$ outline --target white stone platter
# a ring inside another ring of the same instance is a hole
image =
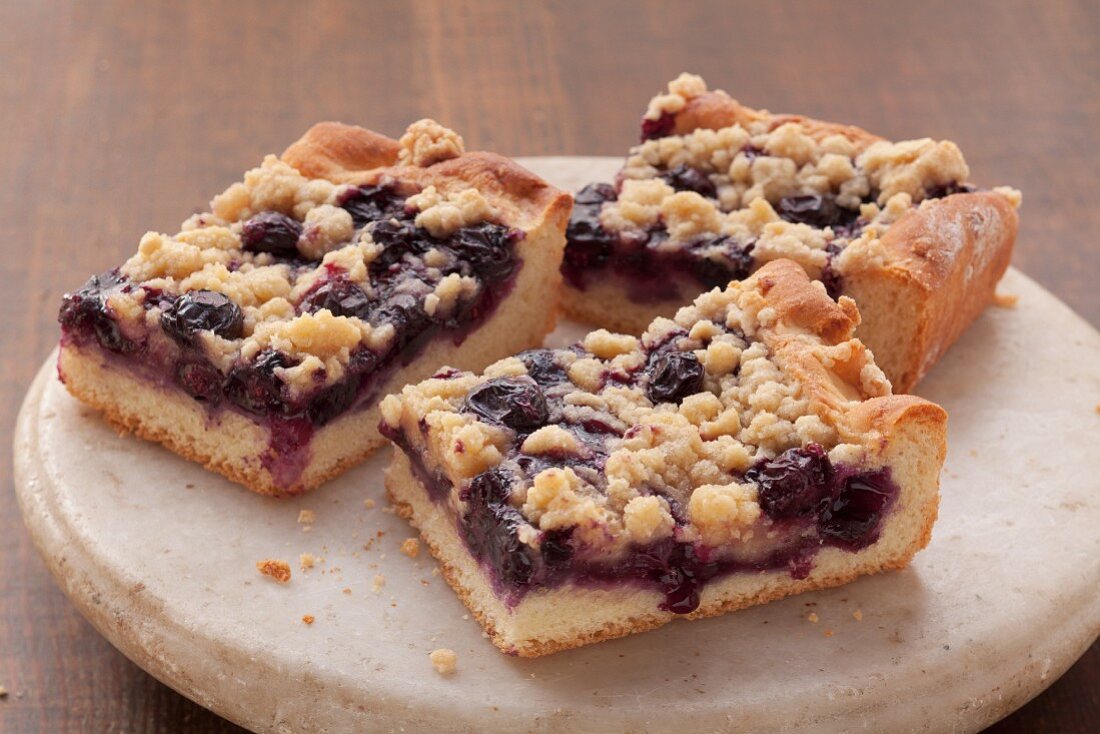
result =
[[[975,731],[1004,716],[1043,690],[1071,665],[1100,633],[1100,334],[1025,276],[1010,270],[1001,289],[1020,298],[1016,309],[990,308],[921,385],[919,392],[950,410],[950,451],[942,482],[942,506],[932,542],[906,570],[708,620],[673,624],[654,632],[529,661],[505,657],[492,646],[424,554],[413,560],[398,550],[412,530],[386,509],[381,476],[388,450],[307,497],[280,501],[258,497],[152,444],[118,435],[64,392],[50,357],[22,405],[15,445],[17,492],[28,527],[62,589],[98,630],[138,665],[185,696],[255,731],[509,731],[661,732],[706,731]],[[619,159],[548,158],[525,163],[567,190],[612,176]],[[263,558],[285,558],[295,570],[285,586],[258,575],[255,563]],[[429,665],[428,652],[441,646],[458,652],[458,673],[444,678]],[[550,339],[563,344],[581,331],[567,323]],[[297,568],[301,552],[323,559],[309,572]],[[301,508],[317,514],[310,531],[297,522]],[[385,576],[385,585],[372,592],[375,575]]]

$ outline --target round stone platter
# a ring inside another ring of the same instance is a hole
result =
[[[132,660],[178,692],[246,727],[259,731],[497,731],[674,732],[691,731],[975,731],[1004,716],[1049,686],[1100,633],[1100,413],[1100,335],[1027,277],[1010,270],[1000,289],[1019,298],[1016,308],[989,308],[918,388],[950,411],[949,455],[942,477],[942,505],[932,541],[908,569],[708,620],[674,623],[657,631],[528,661],[502,655],[490,644],[424,552],[412,559],[399,550],[412,529],[388,510],[381,480],[389,449],[310,495],[285,501],[259,497],[155,445],[118,435],[65,392],[50,357],[25,398],[15,440],[16,487],[28,528],[64,592],[99,631]],[[568,191],[592,180],[610,180],[619,158],[548,158],[524,163]],[[283,586],[257,573],[256,561],[282,558],[293,566],[292,580]],[[457,651],[458,670],[446,678],[433,670],[428,652],[443,646]],[[563,324],[550,341],[562,345],[582,334],[579,325]],[[318,558],[311,571],[298,567],[303,552]],[[315,514],[312,525],[298,523],[301,509]]]

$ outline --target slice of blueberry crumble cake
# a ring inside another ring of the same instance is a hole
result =
[[[770,260],[789,257],[826,285],[830,294],[854,297],[864,319],[856,335],[870,348],[897,391],[908,392],[993,298],[994,288],[1009,262],[1018,224],[1019,192],[1006,188],[980,190],[968,182],[969,168],[955,143],[928,139],[890,142],[854,127],[745,108],[722,91],[709,91],[700,77],[683,74],[669,85],[669,93],[654,97],[642,121],[642,142],[631,150],[614,184],[591,184],[577,193],[563,265],[566,286],[563,307],[575,319],[637,334],[657,315],[670,315],[701,292],[749,274]]]
[[[270,156],[211,202],[210,211],[190,217],[177,235],[146,233],[132,258],[63,297],[58,374],[73,395],[103,412],[110,421],[264,494],[304,492],[350,467],[384,441],[377,428],[380,396],[426,377],[445,364],[476,370],[509,354],[538,345],[552,326],[570,198],[506,158],[485,152],[465,152],[461,137],[429,119],[414,123],[399,141],[353,126],[321,122],[278,157]]]
[[[938,507],[938,476],[945,456],[946,411],[915,396],[895,395],[866,347],[853,336],[860,316],[851,298],[835,301],[792,260],[771,261],[746,280],[701,295],[671,319],[658,317],[640,338],[597,329],[570,349],[536,349],[496,362],[479,375],[447,369],[382,401],[383,431],[397,446],[385,483],[396,506],[420,531],[449,581],[503,651],[531,657],[654,628],[680,616],[699,619],[812,589],[841,585],[863,574],[904,567],[929,538]]]

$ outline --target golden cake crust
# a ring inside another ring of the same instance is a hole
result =
[[[1019,222],[1017,210],[1006,196],[995,192],[960,193],[928,202],[904,215],[878,240],[885,257],[846,257],[841,271],[846,291],[859,301],[869,321],[860,335],[875,350],[879,362],[899,392],[909,392],[966,329],[993,300],[996,287],[1010,262]],[[912,316],[899,324],[891,320],[890,294],[902,294],[915,307]]]

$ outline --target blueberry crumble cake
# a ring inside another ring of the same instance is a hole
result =
[[[850,297],[835,301],[792,260],[772,260],[747,279],[705,293],[670,319],[659,316],[640,337],[597,330],[569,349],[535,349],[494,363],[480,375],[447,369],[382,401],[383,431],[398,447],[387,473],[386,486],[398,510],[415,524],[449,581],[501,649],[522,656],[536,656],[658,627],[677,617],[703,618],[812,589],[842,584],[864,574],[903,567],[928,542],[937,510],[939,474],[945,454],[946,411],[915,396],[895,395],[867,348],[853,334],[861,318]]]
[[[577,192],[563,264],[566,288],[562,306],[569,315],[595,325],[637,334],[657,315],[668,316],[703,291],[749,275],[765,263],[778,258],[793,259],[833,294],[854,297],[864,318],[857,335],[870,349],[898,392],[907,392],[994,297],[994,287],[1008,265],[1017,230],[1020,193],[1006,187],[983,191],[968,183],[969,169],[956,144],[928,139],[890,142],[856,128],[790,115],[775,115],[743,106],[722,91],[709,91],[701,77],[683,74],[652,100],[642,122],[641,144],[632,148],[614,184],[594,183]]]
[[[305,491],[350,467],[384,441],[378,430],[378,401],[384,394],[426,377],[445,364],[474,369],[538,344],[552,327],[570,198],[511,161],[487,152],[465,152],[461,137],[431,120],[421,120],[397,141],[361,128],[321,122],[279,157],[271,156],[211,201],[210,210],[188,218],[177,235],[147,233],[132,258],[63,297],[58,372],[71,394],[103,412],[109,420],[266,495]]]

